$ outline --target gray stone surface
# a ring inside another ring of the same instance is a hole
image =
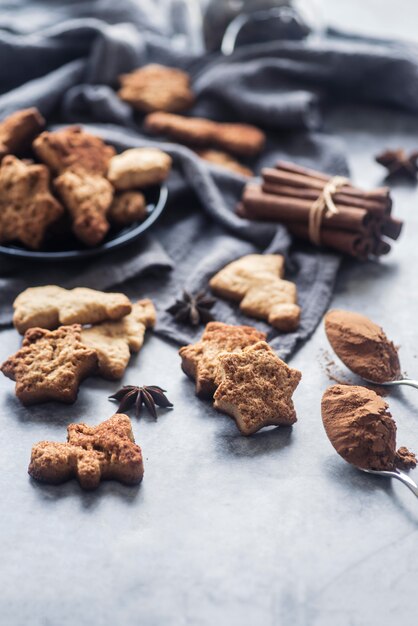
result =
[[[133,418],[134,433],[144,452],[145,478],[140,488],[126,488],[114,483],[103,484],[96,493],[83,493],[74,481],[58,488],[36,484],[25,474],[32,443],[47,438],[63,440],[67,423],[83,420],[92,425],[111,415],[114,408],[106,396],[119,386],[96,379],[85,380],[75,406],[44,405],[24,410],[12,395],[12,382],[1,376],[0,531],[0,623],[8,626],[103,625],[221,625],[362,626],[394,624],[415,615],[418,560],[418,502],[404,486],[357,472],[338,457],[324,435],[320,415],[320,396],[329,383],[320,366],[322,350],[328,346],[321,327],[290,363],[304,372],[295,399],[299,420],[292,429],[271,429],[247,439],[239,435],[231,419],[215,413],[208,404],[195,399],[192,383],[181,373],[176,348],[152,336],[128,370],[125,383],[156,383],[166,388],[176,408],[161,412],[158,421]],[[333,305],[360,311],[382,323],[389,336],[401,345],[402,368],[417,378],[417,280],[418,202],[416,186],[398,185],[393,188],[396,212],[406,220],[405,232],[392,254],[379,264],[345,265],[340,275]],[[394,113],[351,107],[328,115],[327,127],[338,131],[346,144],[353,176],[359,184],[374,186],[382,182],[382,172],[372,156],[385,146],[416,147],[418,121]],[[417,391],[409,388],[389,395],[390,407],[398,422],[399,442],[418,450]],[[1,332],[0,360],[18,348],[19,338],[13,330]]]

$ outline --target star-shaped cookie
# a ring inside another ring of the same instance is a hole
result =
[[[39,328],[32,328],[26,332],[21,349],[5,361],[0,368],[4,375],[16,382],[16,395],[24,405],[53,401],[72,403],[76,400],[79,384],[85,377],[94,372],[97,366],[97,352],[81,343],[81,326],[76,324],[71,326],[62,326],[55,331],[51,331]]]
[[[292,400],[292,396],[301,378],[301,374],[298,370],[288,367],[265,342],[259,342],[237,353],[224,353],[219,356],[219,369],[220,383],[214,395],[214,407],[234,418],[239,429],[244,435],[251,435],[263,427],[271,425],[292,425],[297,419]]]
[[[9,154],[2,159],[0,170],[0,243],[19,241],[30,249],[38,249],[42,244],[47,228],[63,214],[64,210],[60,203],[51,195],[49,188],[49,169],[43,165],[28,164]]]
[[[212,398],[217,386],[217,375],[219,363],[219,354],[226,352],[234,352],[266,339],[266,334],[249,326],[240,326],[230,325],[219,322],[209,322],[199,342],[182,347],[179,352],[182,362],[182,369],[189,377],[196,381],[196,394],[203,398]]]
[[[61,173],[67,170],[88,172],[94,174],[105,176],[108,168],[110,158],[116,153],[114,148],[104,143],[102,139],[85,131],[79,126],[69,126],[57,131],[51,132],[46,131],[39,135],[32,144],[37,156],[56,173]]]
[[[82,330],[82,340],[84,344],[97,351],[98,356],[99,372],[103,377],[110,379],[120,379],[123,375],[128,364],[131,352],[138,352],[143,344],[146,329],[154,326],[156,322],[156,312],[152,300],[144,299],[133,304],[131,313],[118,321],[105,322]]]
[[[144,473],[142,455],[140,447],[135,444],[129,417],[124,414],[116,414],[94,428],[82,423],[69,425],[67,429],[67,443],[43,441],[33,446],[28,473],[35,479],[46,483],[57,484],[64,482],[74,477],[78,480],[82,488],[87,489],[97,488],[101,480],[116,480],[128,485],[136,484],[141,481]]]

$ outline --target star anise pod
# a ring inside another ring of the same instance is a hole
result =
[[[174,304],[169,307],[167,311],[172,314],[175,320],[179,322],[185,322],[195,326],[202,322],[206,324],[208,322],[213,320],[214,318],[210,311],[216,301],[215,299],[209,296],[203,291],[201,291],[194,295],[184,290],[182,298],[176,300]]]
[[[173,405],[165,395],[165,390],[157,386],[124,386],[114,394],[108,397],[112,399],[119,401],[118,412],[123,412],[135,405],[135,412],[137,417],[139,416],[143,405],[154,418],[157,418],[156,405],[163,408],[172,407]]]
[[[387,176],[389,177],[397,175],[407,175],[413,179],[417,179],[418,167],[418,151],[413,151],[408,156],[404,149],[399,149],[395,150],[387,150],[375,157],[375,160],[380,164],[387,168],[388,172]]]

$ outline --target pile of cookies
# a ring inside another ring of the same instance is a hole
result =
[[[291,425],[297,420],[292,400],[292,396],[301,378],[300,372],[287,366],[275,353],[266,341],[267,335],[253,327],[245,325],[231,325],[211,320],[207,325],[199,342],[182,347],[179,352],[183,371],[196,382],[196,395],[204,399],[213,399],[214,408],[233,417],[241,433],[249,436],[267,425]],[[240,310],[248,316],[265,320],[275,328],[284,332],[294,331],[299,326],[301,310],[297,303],[297,291],[295,283],[283,279],[285,266],[284,256],[277,254],[251,254],[240,258],[223,267],[209,282],[210,288],[216,295],[239,303]]]
[[[214,408],[233,417],[241,433],[249,436],[267,425],[292,425],[297,419],[292,400],[292,396],[301,378],[301,373],[297,370],[289,367],[280,359],[266,342],[266,334],[248,326],[237,326],[212,321],[207,326],[199,342],[182,347],[179,352],[182,362],[182,369],[196,383],[196,394],[201,398],[214,400]]]
[[[53,132],[44,131],[45,121],[37,110],[33,108],[19,111],[0,122],[0,243],[19,243],[33,250],[39,250],[47,239],[64,238],[71,232],[85,246],[97,246],[102,242],[112,225],[119,228],[144,220],[147,214],[146,201],[142,189],[159,184],[165,180],[171,170],[171,157],[156,148],[142,148],[130,149],[117,156],[114,148],[106,144],[98,137],[86,132],[80,126],[72,126]]]
[[[16,396],[25,405],[51,401],[72,403],[76,400],[80,383],[86,376],[97,375],[114,380],[122,377],[128,364],[131,353],[139,351],[143,344],[146,329],[155,326],[156,314],[152,301],[145,299],[132,304],[125,295],[118,293],[106,293],[86,288],[65,289],[53,285],[26,289],[14,301],[14,327],[24,336],[22,347],[2,364],[0,368],[4,375],[16,382]],[[130,485],[139,483],[144,475],[141,448],[135,444],[129,416],[119,413],[94,428],[84,424],[69,424],[67,443],[43,441],[33,446],[29,470],[32,477],[43,482],[61,483],[75,476],[85,490],[96,488],[102,479],[113,479]]]
[[[70,290],[51,285],[26,289],[14,301],[14,326],[24,337],[22,347],[2,364],[0,368],[3,374],[16,382],[16,395],[24,405],[55,400],[70,403],[75,402],[81,381],[89,375],[100,375],[107,379],[116,380],[122,377],[129,362],[130,354],[139,351],[143,344],[146,329],[155,326],[156,314],[152,301],[144,299],[132,304],[125,295],[117,293],[106,293],[86,288],[77,288]]]
[[[118,94],[121,99],[129,104],[137,111],[145,115],[144,128],[146,132],[161,136],[195,149],[201,158],[228,169],[243,176],[252,176],[252,172],[248,167],[237,161],[235,157],[254,157],[262,151],[265,143],[265,134],[259,129],[249,124],[216,122],[205,118],[189,117],[178,115],[190,109],[196,100],[191,87],[189,74],[179,69],[151,63],[119,77],[120,87]]]
[[[72,403],[76,400],[80,384],[87,376],[98,375],[111,380],[121,379],[128,365],[131,353],[139,351],[143,344],[146,330],[156,324],[156,313],[152,300],[146,299],[132,303],[124,294],[102,292],[87,288],[66,289],[53,285],[25,289],[15,300],[13,322],[17,331],[24,336],[21,348],[0,366],[2,373],[15,382],[15,395],[25,406],[51,401]],[[214,408],[234,417],[241,434],[250,435],[268,425],[291,425],[297,420],[292,397],[302,375],[282,362],[266,342],[266,334],[249,326],[237,326],[216,322],[209,322],[199,342],[180,348],[183,371],[196,382],[196,392],[199,397],[214,400]],[[60,483],[75,477],[84,489],[96,488],[102,479],[114,479],[129,484],[139,483],[143,475],[142,451],[134,442],[129,416],[118,413],[94,428],[83,424],[70,424],[66,443],[43,441],[33,446],[29,472],[35,479],[50,483]],[[163,391],[156,387],[139,388],[125,387],[113,397],[155,390]],[[265,258],[269,267],[279,274],[282,270],[282,261],[274,254]],[[266,270],[255,256],[254,267]],[[164,396],[164,403],[156,402],[162,406],[173,406]]]

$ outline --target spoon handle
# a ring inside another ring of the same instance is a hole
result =
[[[394,386],[401,385],[405,385],[417,388],[418,390],[418,381],[417,381],[410,379],[398,379],[400,380],[391,381],[384,384],[386,385]]]
[[[413,492],[416,497],[418,497],[418,487],[414,481],[406,474],[397,470],[399,471],[391,472],[390,471],[390,475],[400,481],[404,484]]]

